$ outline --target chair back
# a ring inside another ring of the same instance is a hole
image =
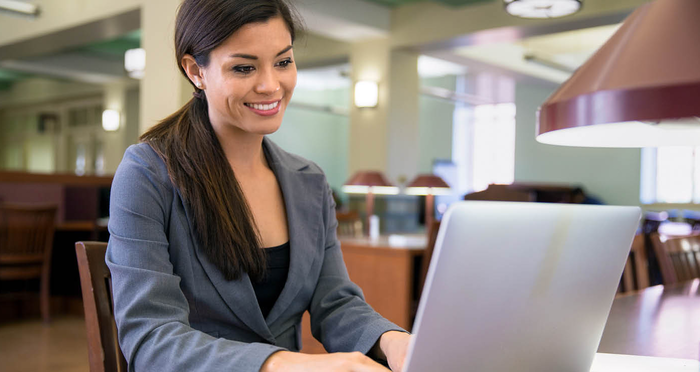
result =
[[[108,267],[105,262],[105,254],[108,243],[98,242],[76,242],[76,253],[78,262],[85,314],[86,327],[88,339],[89,363],[91,372],[116,372],[127,371],[127,363],[119,347],[116,327],[114,316],[111,283],[111,277]]]
[[[630,251],[625,267],[622,278],[622,285],[619,290],[622,292],[628,292],[643,289],[649,287],[648,261],[646,251],[644,234],[639,233],[634,237]]]
[[[349,237],[361,237],[363,234],[363,225],[361,220],[357,212],[336,212],[336,218],[338,222],[338,227],[337,232],[338,236]]]
[[[440,226],[441,221],[433,221],[429,227],[428,225],[428,242],[426,248],[422,257],[422,262],[420,274],[419,287],[419,294],[421,294],[426,280],[429,267],[435,247],[436,241]]]
[[[0,279],[29,279],[41,276],[44,269],[48,275],[55,227],[55,219],[57,207],[53,205],[38,205],[0,204]]]
[[[681,236],[669,236],[656,233],[651,235],[654,252],[658,261],[664,285],[685,281],[700,277],[700,234],[687,235]]]

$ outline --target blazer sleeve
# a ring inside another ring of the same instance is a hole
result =
[[[105,260],[111,272],[115,315],[120,345],[131,371],[258,371],[269,355],[283,348],[263,343],[245,343],[216,338],[190,327],[188,302],[179,285],[181,279],[173,273],[173,267],[169,259],[169,245],[166,228],[174,190],[170,183],[164,166],[153,150],[145,145],[129,147],[114,177],[111,194],[109,231],[110,237]]]
[[[361,289],[350,280],[343,259],[339,241],[336,234],[338,224],[335,213],[335,203],[329,186],[327,184],[324,197],[325,249],[320,276],[309,307],[312,333],[324,346],[328,352],[338,352],[359,351],[367,355],[381,335],[389,330],[407,332],[384,318],[372,309],[365,301]]]

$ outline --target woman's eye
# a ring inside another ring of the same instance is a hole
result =
[[[251,66],[247,66],[243,65],[245,66],[235,66],[234,65],[233,70],[238,73],[247,74],[253,71],[255,67]]]
[[[277,64],[281,67],[285,68],[292,64],[294,62],[290,59],[285,60],[281,61]]]

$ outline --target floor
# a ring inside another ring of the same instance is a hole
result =
[[[84,321],[81,317],[63,316],[52,320],[50,326],[44,326],[40,320],[36,319],[0,324],[0,369],[4,372],[89,372],[86,331]]]

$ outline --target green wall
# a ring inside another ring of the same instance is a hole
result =
[[[331,186],[338,191],[348,177],[348,165],[349,117],[321,112],[293,106],[294,103],[304,103],[317,105],[329,105],[347,109],[351,101],[349,87],[330,90],[314,90],[296,89],[291,106],[287,109],[281,128],[269,137],[287,151],[297,154],[315,162],[324,170]],[[419,172],[431,172],[433,159],[451,159],[452,145],[452,127],[454,103],[441,99],[420,95],[419,100],[420,109],[419,128]],[[421,79],[421,85],[438,87],[455,90],[455,76],[447,76],[438,78]]]
[[[452,159],[452,144],[453,116],[456,103],[446,100],[424,95],[419,95],[419,158],[418,171],[422,173],[432,173],[432,168],[433,160],[438,159]],[[442,77],[421,79],[421,86],[436,87],[447,89],[454,91],[456,83],[456,76],[451,75]]]
[[[587,192],[602,199],[606,204],[621,205],[639,205],[640,175],[640,149],[609,149],[564,147],[541,144],[535,141],[536,123],[536,110],[546,99],[553,92],[552,88],[522,83],[517,83],[516,88],[516,125],[515,182],[528,183],[562,183],[583,185]]]
[[[286,110],[281,128],[275,133],[270,135],[270,139],[287,151],[299,155],[316,163],[323,169],[331,186],[338,191],[348,177],[348,157],[349,117],[291,106]],[[304,103],[316,105],[331,105],[337,107],[347,108],[350,101],[350,93],[349,88],[340,88],[340,89],[316,91],[296,89],[291,103]]]

